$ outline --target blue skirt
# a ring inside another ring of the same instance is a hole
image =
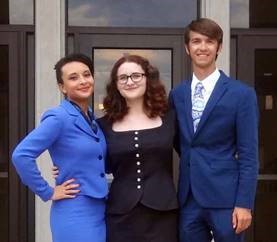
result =
[[[106,235],[105,212],[105,199],[99,199],[80,195],[75,198],[71,199],[65,199],[52,202],[50,218],[51,229],[53,242],[106,242]]]

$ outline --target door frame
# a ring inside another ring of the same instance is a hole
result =
[[[111,28],[107,27],[67,27],[66,48],[66,53],[80,52],[89,56],[93,56],[93,48],[117,49],[149,49],[153,50],[170,49],[172,50],[172,81],[171,86],[172,88],[179,84],[183,80],[188,79],[191,75],[191,62],[185,51],[184,44],[184,28],[136,28],[120,27],[122,28],[115,27]],[[173,151],[173,170],[174,182],[177,188],[179,170],[179,159],[177,153]]]
[[[277,42],[272,41],[272,38],[277,38],[277,29],[231,29],[231,71],[232,75],[236,78],[244,81],[250,85],[250,86],[254,86],[255,74],[254,55],[254,51],[258,46],[265,48],[271,49],[275,47]],[[249,59],[253,62],[249,63],[247,60]]]
[[[0,25],[0,36],[1,34],[0,45],[9,45],[9,131],[9,158],[11,155],[12,151],[21,138],[25,136],[30,130],[34,128],[34,103],[35,105],[34,85],[34,26],[20,26]],[[8,173],[9,185],[9,215],[8,219],[9,233],[9,241],[28,242],[35,242],[35,199],[33,194],[24,186],[22,184],[10,160]]]
[[[191,76],[191,65],[190,60],[186,54],[184,46],[184,28],[130,28],[124,27],[120,28],[116,27],[112,28],[100,27],[68,27],[67,29],[66,48],[67,46],[66,53],[79,52],[92,56],[92,48],[98,48],[141,49],[172,49],[172,87],[176,86],[181,81]]]

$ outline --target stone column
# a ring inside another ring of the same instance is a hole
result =
[[[217,22],[221,27],[222,28],[224,33],[223,42],[223,48],[217,60],[217,64],[218,68],[222,70],[228,75],[229,75],[230,71],[230,0],[202,0],[201,3],[201,17],[205,17],[210,18]]]
[[[43,1],[36,1],[35,8],[35,87],[35,109],[36,125],[39,124],[42,113],[51,107],[58,105],[61,99],[61,96],[56,84],[55,75],[53,68],[57,60],[64,55],[65,49],[65,0],[53,0]],[[35,206],[35,236],[36,242],[47,242],[52,241],[51,236],[49,218],[49,214],[51,202],[49,201],[46,203],[42,202],[39,197],[36,197]],[[38,164],[43,176],[53,185],[53,180],[51,177],[51,159],[46,151],[38,160]]]

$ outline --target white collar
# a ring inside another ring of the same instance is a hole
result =
[[[220,73],[218,69],[216,68],[214,72],[201,81],[196,77],[194,73],[193,74],[191,86],[191,90],[194,90],[197,83],[200,82],[203,84],[205,91],[205,92],[210,93],[212,92],[216,83],[220,76]]]

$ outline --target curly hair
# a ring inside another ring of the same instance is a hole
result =
[[[126,55],[117,60],[112,69],[109,82],[106,87],[106,96],[103,101],[104,111],[109,121],[114,122],[123,119],[128,112],[128,107],[125,98],[121,96],[117,88],[117,76],[118,70],[121,65],[126,62],[130,62],[135,63],[141,66],[145,73],[146,79],[146,90],[144,96],[144,109],[148,117],[153,118],[159,116],[163,116],[167,110],[168,106],[167,97],[164,85],[161,83],[159,71],[156,67],[152,66],[147,59],[138,55]]]

